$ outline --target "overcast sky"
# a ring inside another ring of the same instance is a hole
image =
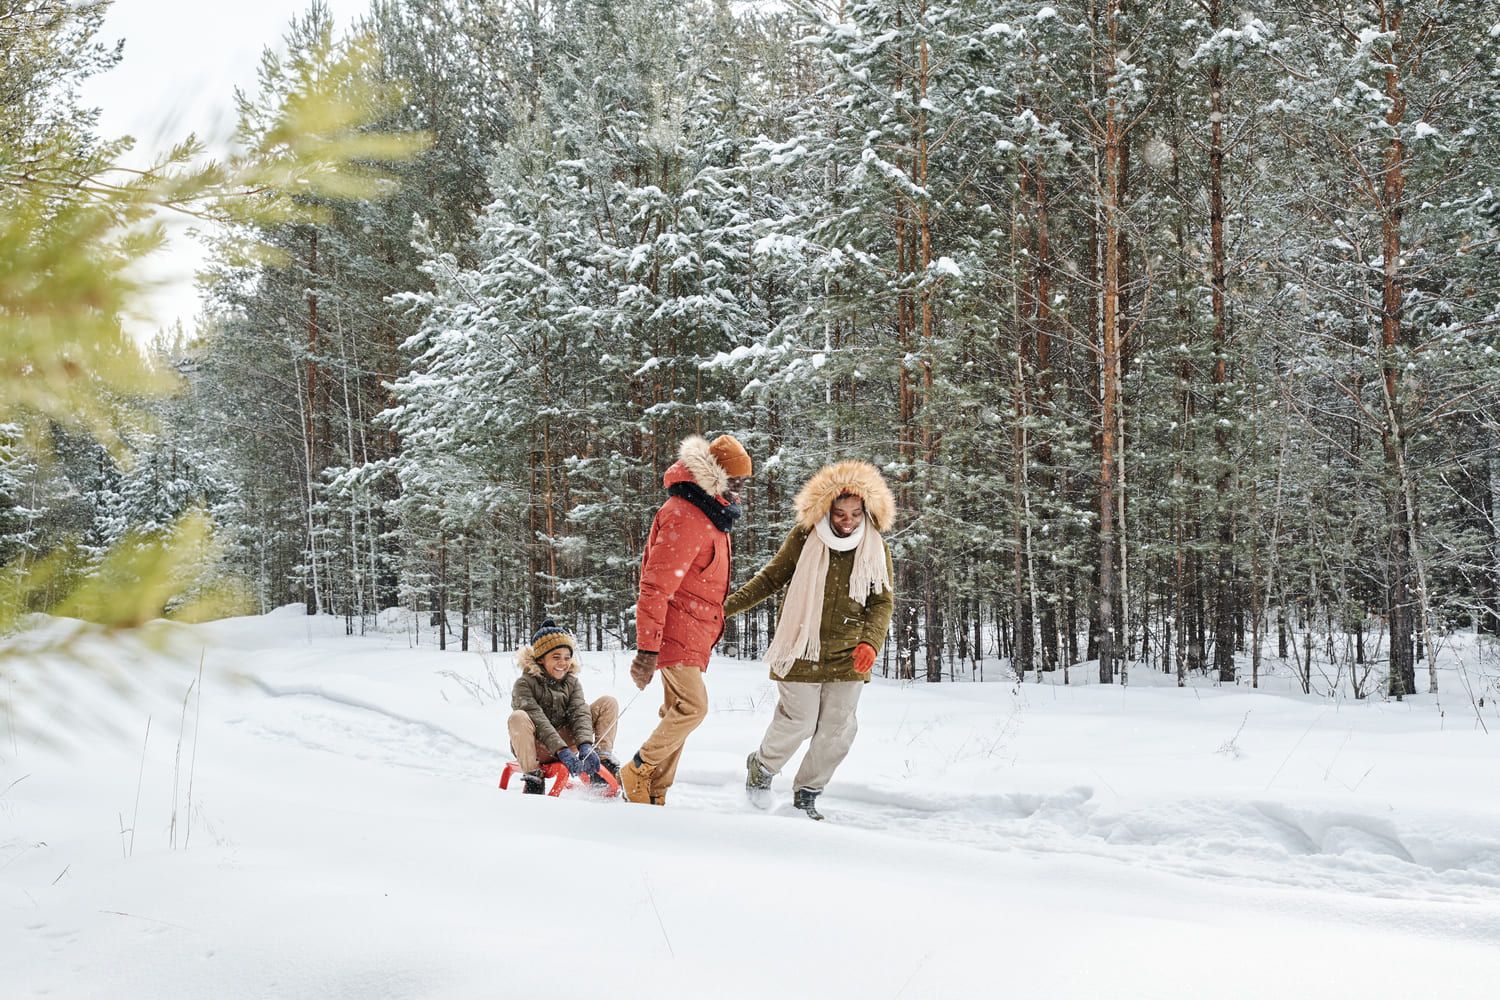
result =
[[[125,40],[123,60],[114,70],[88,81],[82,93],[86,102],[100,108],[103,136],[134,135],[139,142],[131,165],[146,161],[191,131],[220,148],[233,126],[233,94],[236,87],[252,89],[261,52],[267,47],[279,47],[287,23],[309,6],[305,0],[115,0],[105,20],[102,41]],[[201,249],[181,228],[174,228],[169,248],[151,267],[150,278],[161,284],[146,304],[147,316],[127,320],[132,333],[145,338],[179,318],[188,325],[198,310],[192,274],[203,258]],[[338,23],[348,24],[368,9],[369,0],[325,0]]]

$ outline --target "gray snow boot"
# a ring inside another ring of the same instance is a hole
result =
[[[824,820],[824,816],[816,807],[816,799],[821,794],[821,790],[806,788],[799,788],[794,791],[794,798],[793,803],[794,807],[805,812],[812,820]]]
[[[764,793],[771,788],[774,775],[761,761],[756,752],[751,752],[746,759],[747,775],[745,786],[752,801],[761,802],[765,797]]]
[[[545,776],[543,770],[539,768],[533,771],[522,773],[523,794],[543,795],[545,791]]]

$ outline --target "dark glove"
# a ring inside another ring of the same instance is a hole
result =
[[[572,750],[566,746],[557,751],[556,755],[559,762],[563,764],[571,774],[576,775],[583,771],[583,766],[577,754]]]
[[[593,745],[586,742],[579,745],[578,756],[583,772],[592,775],[597,773],[601,764],[600,758]]]
[[[658,653],[652,652],[638,651],[631,665],[630,670],[631,677],[637,688],[643,690],[650,682],[657,667]]]

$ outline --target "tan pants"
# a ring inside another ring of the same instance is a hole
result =
[[[794,788],[823,790],[850,750],[857,731],[856,709],[865,681],[819,683],[777,682],[779,697],[773,719],[756,754],[769,771],[777,774],[809,737],[811,742],[795,777]]]
[[[683,747],[687,738],[707,716],[708,700],[703,670],[690,666],[663,667],[657,671],[663,685],[664,701],[659,713],[661,721],[638,751],[641,761],[654,768],[651,786],[654,794],[664,793],[673,783]]]
[[[534,722],[526,712],[517,710],[511,713],[507,723],[511,747],[521,768],[526,771],[536,770],[542,763],[555,761],[554,755],[536,739]],[[619,712],[618,700],[606,694],[590,704],[589,711],[595,736],[595,749],[606,751],[612,749]],[[556,731],[575,750],[577,745],[568,726],[558,726]]]

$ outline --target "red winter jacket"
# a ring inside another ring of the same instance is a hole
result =
[[[636,617],[638,650],[659,652],[658,667],[695,666],[706,671],[709,655],[724,630],[723,604],[730,586],[731,543],[728,531],[716,527],[705,513],[687,499],[671,495],[653,519],[644,552]],[[682,458],[665,472],[664,487],[693,482],[717,499],[724,489],[724,476],[701,438],[691,438],[683,444]]]

